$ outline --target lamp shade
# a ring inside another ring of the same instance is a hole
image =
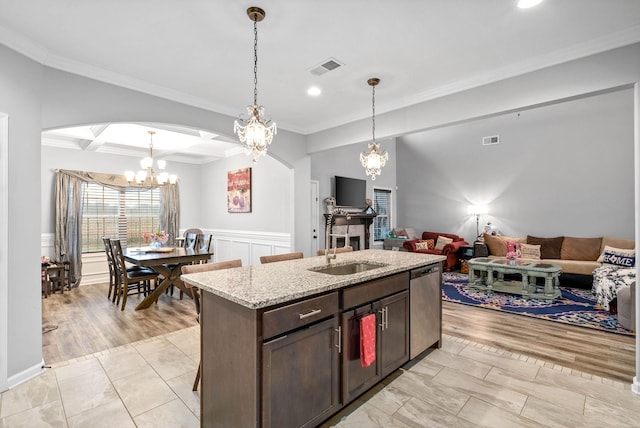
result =
[[[488,212],[488,206],[486,205],[469,205],[467,209],[468,214],[471,215],[480,215],[487,214]]]

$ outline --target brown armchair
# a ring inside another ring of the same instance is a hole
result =
[[[426,231],[422,233],[422,239],[407,240],[403,244],[403,246],[407,251],[420,253],[441,255],[446,256],[446,260],[444,262],[444,270],[449,271],[457,266],[459,262],[458,251],[461,246],[466,245],[470,245],[464,239],[454,234],[431,232]],[[454,240],[450,243],[446,244],[442,250],[430,249],[418,249],[416,245],[417,243],[428,240],[433,240],[435,246],[438,236],[442,236]]]

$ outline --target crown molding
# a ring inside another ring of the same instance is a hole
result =
[[[379,114],[400,109],[513,77],[635,43],[640,42],[640,24],[621,31],[581,43],[511,65],[475,75],[469,78],[447,83],[402,99],[395,103],[378,103]],[[236,117],[238,112],[205,99],[124,75],[49,53],[46,48],[0,25],[0,38],[6,46],[46,66],[100,81],[195,107],[230,116],[230,119]],[[363,112],[319,123],[307,129],[295,127],[279,119],[279,128],[305,135],[311,134],[357,121],[369,117]]]

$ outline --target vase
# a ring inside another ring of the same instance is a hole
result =
[[[516,259],[508,259],[508,265],[511,266],[516,266]]]
[[[161,242],[156,240],[152,240],[150,244],[150,248],[153,249],[158,249],[162,248],[162,244]]]

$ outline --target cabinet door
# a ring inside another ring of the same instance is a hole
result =
[[[409,360],[409,343],[408,339],[409,331],[408,325],[409,321],[409,293],[405,291],[380,300],[381,307],[380,312],[382,316],[379,339],[379,351],[378,356],[381,366],[381,376],[384,377]]]
[[[338,332],[338,317],[335,316],[327,320],[293,333],[268,342],[263,345],[263,380],[262,393],[263,415],[263,427],[297,427],[316,426],[340,408],[339,385]]]
[[[376,361],[367,367],[362,367],[360,357],[360,319],[365,316],[375,312],[376,314],[376,325],[380,324],[380,316],[376,309],[380,304],[373,305],[369,304],[350,311],[345,312],[341,315],[342,337],[342,371],[343,375],[342,390],[342,401],[345,405],[374,385],[380,380],[379,363]],[[379,334],[379,326],[376,332],[377,337]]]

